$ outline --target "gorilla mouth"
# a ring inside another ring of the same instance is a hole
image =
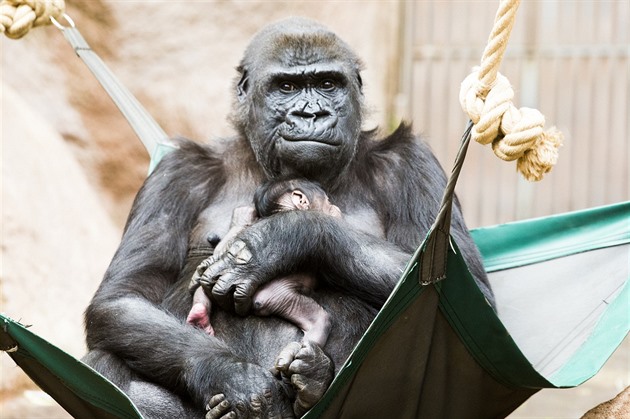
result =
[[[341,146],[341,140],[335,136],[333,131],[329,129],[317,130],[306,132],[293,129],[294,130],[289,129],[280,131],[280,138],[288,142],[294,143],[303,142],[307,143],[308,142],[331,146]]]
[[[296,143],[314,143],[331,146],[335,147],[340,145],[340,142],[335,139],[324,138],[320,138],[309,136],[282,135],[281,138],[287,142]]]

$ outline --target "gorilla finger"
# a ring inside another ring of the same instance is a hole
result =
[[[282,350],[276,359],[274,366],[276,370],[281,371],[287,372],[290,365],[294,360],[302,345],[298,342],[292,342],[286,346]]]
[[[225,401],[225,395],[221,393],[220,393],[211,397],[209,401],[206,406],[206,410],[209,410],[218,406],[221,402]]]
[[[298,358],[295,358],[288,366],[287,372],[291,374],[295,374],[307,372],[309,369],[313,368],[313,365],[302,360]]]
[[[227,252],[230,258],[238,265],[242,265],[247,263],[251,260],[253,256],[246,243],[241,240],[235,240],[231,245]]]
[[[206,414],[205,419],[236,419],[237,415],[234,411],[230,411],[222,415],[221,414],[217,415],[215,412],[209,411]]]
[[[206,413],[205,419],[229,419],[237,417],[234,411],[229,411],[230,407],[229,401],[225,400],[225,396],[222,394],[217,394],[211,398],[206,407],[207,412]]]
[[[255,292],[255,287],[253,282],[249,281],[236,285],[234,292],[234,305],[236,313],[240,315],[247,315],[250,311],[252,303],[252,299]]]
[[[210,265],[211,266],[215,261],[214,255],[205,259],[201,262],[199,264],[195,270],[194,275],[193,273],[193,278],[200,278]]]
[[[309,358],[315,358],[319,354],[324,352],[315,344],[310,341],[306,341],[302,346],[298,352],[296,357],[304,359]]]
[[[259,395],[255,394],[250,396],[250,406],[254,415],[259,415],[262,413],[263,409],[266,405],[266,401],[264,397],[264,396]]]
[[[199,286],[201,286],[201,284],[198,277],[193,276],[190,281],[188,287],[188,291],[192,294],[194,293]]]
[[[233,307],[233,292],[235,287],[234,280],[235,282],[234,274],[227,273],[222,276],[218,278],[211,288],[211,293],[214,298],[220,307],[226,310],[231,310]]]
[[[300,374],[293,374],[291,377],[291,383],[294,387],[296,391],[301,392],[303,392],[306,387],[307,383],[306,377]]]
[[[203,273],[200,277],[200,281],[209,283],[215,278],[220,275],[230,267],[230,262],[226,259],[222,258],[222,259],[217,260],[210,265]]]

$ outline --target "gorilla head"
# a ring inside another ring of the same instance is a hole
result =
[[[304,19],[294,18],[269,26],[256,35],[246,50],[238,70],[240,74],[236,88],[237,93],[232,120],[239,132],[249,141],[257,159],[269,177],[288,176],[303,176],[326,184],[338,177],[353,159],[361,129],[363,106],[362,83],[360,75],[361,63],[353,51],[338,37],[320,24]]]

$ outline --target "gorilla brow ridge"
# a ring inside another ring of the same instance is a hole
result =
[[[274,48],[276,55],[283,64],[290,67],[306,65],[334,60],[348,61],[350,57],[350,64],[360,68],[359,61],[334,34],[326,32],[319,32],[315,34],[282,34],[274,41]]]

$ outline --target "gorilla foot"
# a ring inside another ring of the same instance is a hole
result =
[[[226,400],[224,394],[217,394],[211,398],[206,407],[207,412],[205,418],[206,419],[235,419],[237,416],[235,412],[231,410],[231,406],[230,402]]]
[[[316,404],[322,397],[332,381],[334,374],[334,366],[332,361],[319,346],[310,341],[301,342],[291,342],[283,349],[277,358],[274,367],[274,372],[278,373],[286,380],[290,382],[297,394],[293,409],[296,416],[300,417]]]

